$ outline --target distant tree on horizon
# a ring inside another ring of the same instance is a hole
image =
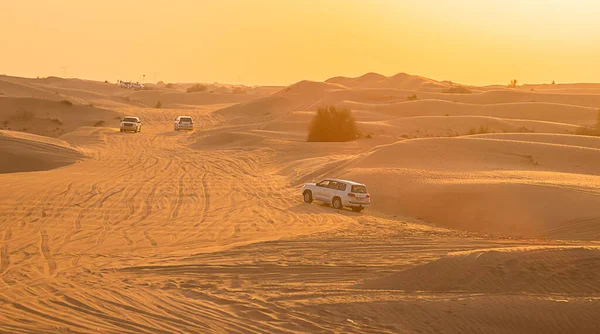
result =
[[[518,83],[518,80],[516,79],[512,79],[514,80],[511,80],[508,86],[510,88],[516,88]]]
[[[555,85],[555,81],[553,79],[552,85]]]

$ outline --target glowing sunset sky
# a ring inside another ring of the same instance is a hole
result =
[[[62,76],[64,66],[67,76],[103,80],[136,80],[144,73],[147,80],[221,82],[256,84],[289,84],[302,79],[323,80],[336,75],[357,76],[371,71],[389,75],[405,72],[442,80],[446,79],[469,84],[506,83],[515,77],[521,82],[600,82],[600,2],[589,0],[323,0],[179,0],[164,1],[144,0],[0,0],[0,74],[34,77],[51,75]]]

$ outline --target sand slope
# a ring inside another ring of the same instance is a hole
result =
[[[52,101],[43,99],[29,98],[0,97],[0,129],[11,130],[15,130],[53,137],[58,137],[81,126],[118,126],[121,114],[112,110],[76,104],[67,100],[57,101]]]
[[[484,135],[462,138],[408,140],[380,148],[360,161],[350,165],[342,175],[368,184],[374,199],[373,209],[396,215],[418,217],[430,222],[450,227],[484,232],[532,236],[541,235],[569,225],[573,222],[588,222],[578,230],[578,237],[595,239],[600,237],[598,206],[600,202],[600,151],[597,147],[599,138],[551,135],[514,134],[508,135]],[[552,235],[557,238],[571,238],[573,230],[566,228]],[[540,142],[545,138],[552,143]]]
[[[55,139],[17,132],[0,130],[0,163],[0,173],[9,173],[47,170],[75,163],[77,161],[84,158],[84,154],[63,141]]]
[[[448,292],[452,291],[496,293],[500,292],[557,293],[583,293],[588,294],[600,292],[600,248],[576,247],[569,248],[553,247],[532,247],[530,248],[514,248],[482,250],[454,253],[434,262],[406,270],[388,277],[367,282],[358,287],[370,289],[396,289],[408,291],[427,291]]]

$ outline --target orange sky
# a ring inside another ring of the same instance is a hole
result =
[[[221,82],[253,84],[288,84],[304,79],[323,80],[336,75],[357,76],[371,71],[389,75],[404,72],[469,84],[506,83],[515,77],[521,82],[600,82],[600,2],[591,0],[313,0],[168,0],[0,0],[0,74],[34,77],[54,75],[114,81],[118,79],[136,80],[144,73],[147,80]]]

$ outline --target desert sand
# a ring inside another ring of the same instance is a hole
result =
[[[582,127],[596,127],[600,95],[600,84],[584,84],[469,87],[402,73],[391,77],[370,73],[357,78],[336,77],[323,82],[302,81],[286,87],[237,87],[207,83],[205,92],[186,93],[191,84],[149,85],[147,90],[133,92],[111,83],[74,79],[0,77],[0,333],[466,333],[595,333],[600,327],[600,137],[578,135]],[[361,214],[301,201],[301,184],[326,177],[347,178],[367,184],[374,204]],[[307,127],[318,106],[334,105],[351,109],[363,134],[368,135],[347,143],[306,143]],[[119,118],[139,115],[144,125],[141,133],[119,133]],[[191,132],[173,132],[173,120],[180,114],[194,117],[196,129]]]

